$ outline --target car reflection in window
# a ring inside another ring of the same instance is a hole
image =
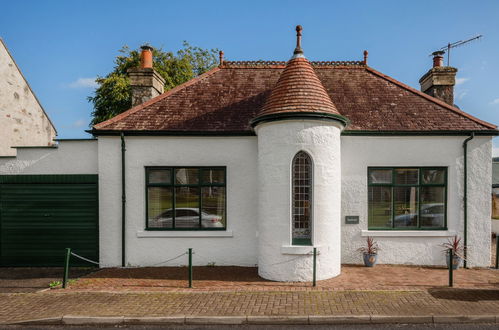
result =
[[[420,217],[421,227],[444,227],[444,217],[445,209],[443,203],[434,203],[432,204],[427,204],[421,205],[420,213]],[[414,213],[408,213],[406,214],[399,215],[394,218],[394,227],[416,227],[418,215]]]
[[[175,208],[175,228],[199,228],[199,208]],[[149,224],[151,227],[162,228],[171,228],[173,219],[173,209],[169,209],[150,220]],[[201,211],[201,228],[223,228],[222,217],[218,215],[210,214]]]

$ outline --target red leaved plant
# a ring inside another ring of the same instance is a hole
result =
[[[448,253],[450,249],[453,251],[453,254],[458,256],[464,259],[464,253],[465,247],[461,242],[461,238],[457,235],[452,238],[453,239],[447,239],[449,240],[445,243],[440,244],[444,248],[443,252]]]
[[[368,236],[366,241],[367,245],[358,249],[357,250],[365,254],[377,254],[378,251],[382,249],[379,248],[377,241],[376,243],[373,238]]]

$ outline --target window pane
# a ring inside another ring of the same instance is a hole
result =
[[[221,228],[225,227],[225,187],[203,187],[202,190],[202,224],[201,222],[203,228]]]
[[[148,169],[148,182],[151,184],[159,184],[157,183],[166,184],[170,184],[171,182],[171,170],[165,169],[158,170],[154,170],[150,169],[149,171]]]
[[[305,152],[299,152],[293,160],[292,177],[292,189],[293,193],[292,210],[292,243],[296,245],[311,245],[311,200],[312,178],[312,163],[310,158]]]
[[[418,184],[418,169],[395,169],[395,184]]]
[[[195,187],[175,187],[175,228],[199,228],[199,188]]]
[[[386,170],[370,170],[369,173],[369,177],[370,183],[391,183],[392,181],[392,171],[393,170],[390,169]]]
[[[202,172],[202,179],[203,183],[224,183],[225,179],[225,170],[221,169],[204,169]]]
[[[391,228],[392,204],[391,187],[373,186],[369,188],[369,207],[368,211],[369,217],[369,227],[376,228],[384,228],[386,227]]]
[[[198,184],[199,178],[198,174],[200,170],[193,168],[179,168],[181,169],[176,169],[175,174],[175,180],[176,184]]]
[[[393,187],[394,199],[395,214],[394,219],[394,227],[416,227],[418,224],[418,198],[417,194],[418,188],[416,187]]]
[[[422,172],[422,183],[425,184],[444,184],[445,182],[445,170],[441,169],[423,169]]]
[[[421,198],[420,219],[422,227],[444,227],[445,213],[445,187],[421,187]]]
[[[172,189],[168,187],[150,187],[147,189],[148,197],[148,228],[172,228]]]

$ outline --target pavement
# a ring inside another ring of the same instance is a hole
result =
[[[379,265],[373,268],[343,265],[340,277],[317,282],[317,287],[312,287],[310,283],[282,283],[267,281],[258,277],[256,269],[240,267],[196,267],[194,271],[194,288],[187,288],[186,267],[104,269],[89,273],[72,270],[73,277],[83,276],[70,284],[68,289],[45,289],[26,293],[22,285],[17,292],[0,293],[0,326],[83,326],[88,325],[129,327],[155,324],[167,326],[230,325],[236,326],[295,325],[370,324],[482,324],[495,325],[499,323],[499,271],[494,269],[461,269],[455,272],[455,287],[447,288],[447,271],[441,268]],[[26,275],[20,271],[8,273],[19,276],[21,282],[32,279],[31,287],[40,281],[36,276],[40,269],[25,269]],[[16,282],[15,278],[8,279],[4,269],[0,269],[0,280]],[[57,275],[58,269],[49,274]]]
[[[84,324],[134,324],[138,323],[185,324],[316,324],[355,323],[460,323],[464,322],[485,323],[499,323],[499,290],[461,289],[435,289],[412,291],[301,291],[275,292],[100,292],[64,292],[60,290],[32,293],[0,295],[0,323],[10,324],[34,319],[36,324],[50,323],[79,325]]]

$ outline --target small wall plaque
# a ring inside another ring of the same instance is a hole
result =
[[[345,216],[345,224],[359,224],[359,216]]]

